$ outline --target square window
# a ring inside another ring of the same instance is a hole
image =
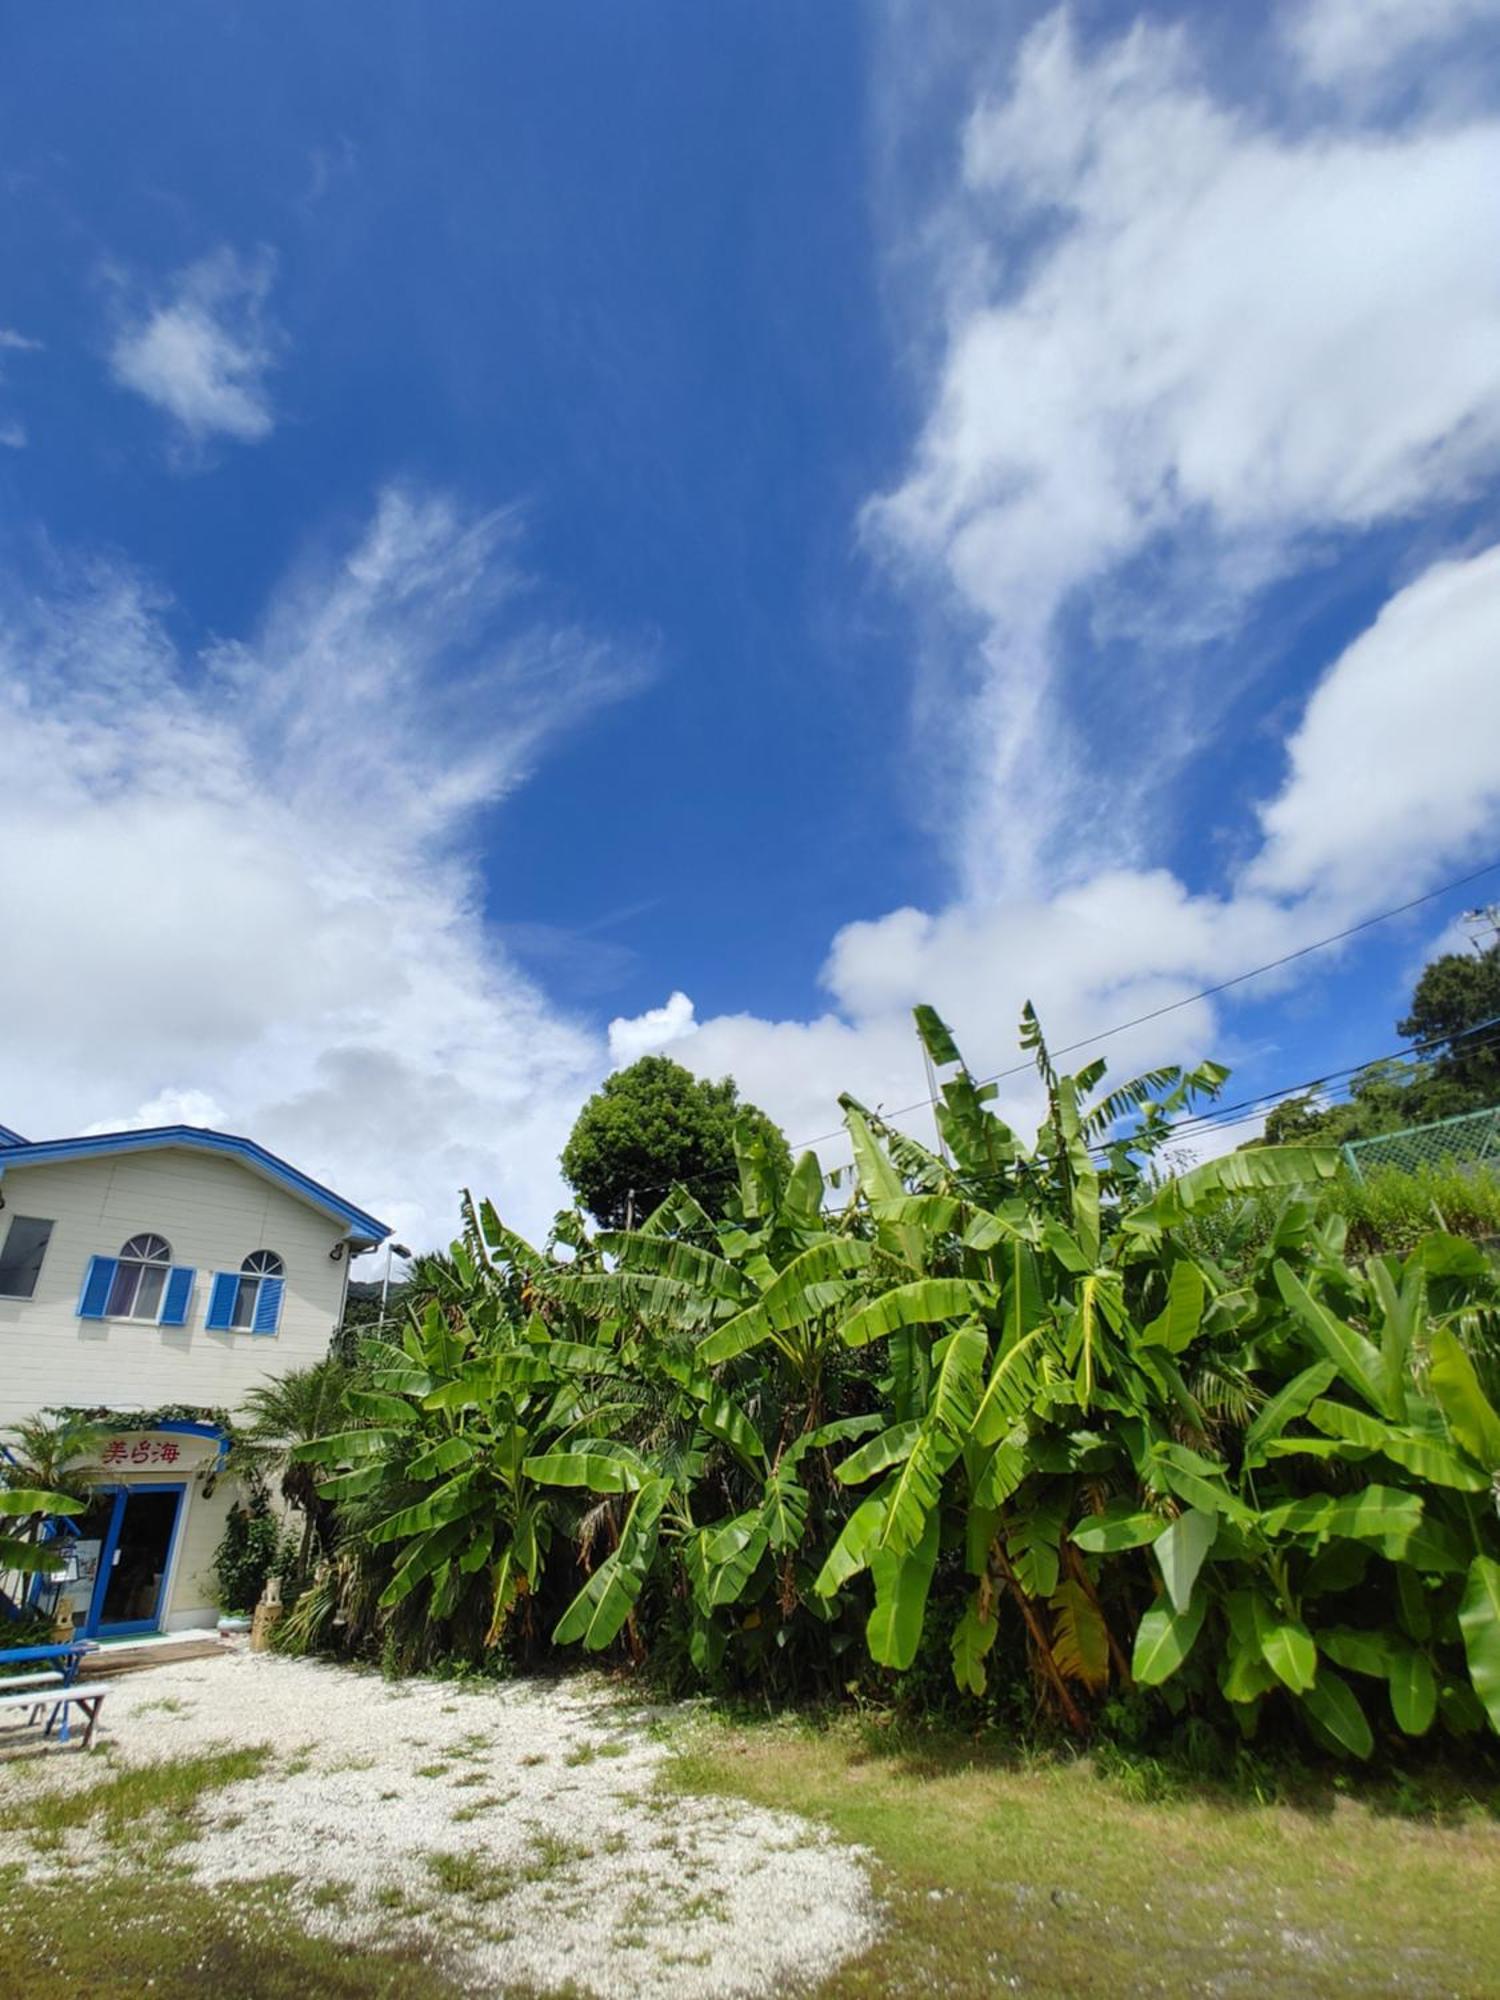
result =
[[[12,1220],[0,1254],[0,1297],[28,1299],[33,1296],[43,1260],[54,1225],[51,1220],[16,1215]]]

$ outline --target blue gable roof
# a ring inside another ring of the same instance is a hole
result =
[[[9,1167],[46,1164],[76,1159],[175,1148],[229,1156],[344,1224],[351,1248],[374,1248],[390,1234],[388,1226],[247,1138],[193,1126],[180,1125],[27,1143],[0,1126],[0,1177]]]

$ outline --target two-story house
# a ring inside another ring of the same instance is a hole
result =
[[[350,1259],[387,1238],[387,1226],[250,1140],[197,1127],[177,1126],[30,1143],[0,1125],[0,1431],[52,1408],[110,1412],[91,1474],[97,1498],[78,1524],[69,1594],[79,1627],[93,1636],[186,1630],[213,1620],[212,1561],[234,1493],[221,1476],[224,1433],[207,1412],[235,1412],[252,1386],[324,1358],[342,1317]]]

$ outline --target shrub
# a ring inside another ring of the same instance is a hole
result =
[[[249,1614],[260,1600],[267,1578],[275,1571],[282,1573],[282,1551],[280,1530],[264,1494],[256,1494],[247,1503],[237,1503],[230,1511],[215,1557],[215,1575],[218,1601],[222,1610],[235,1614]]]
[[[524,1661],[577,1647],[731,1692],[957,1705],[991,1723],[1044,1712],[1071,1731],[1172,1739],[1200,1765],[1256,1733],[1362,1759],[1431,1735],[1471,1739],[1500,1732],[1500,1530],[1488,1498],[1500,1473],[1500,1399],[1494,1379],[1500,1269],[1471,1239],[1424,1225],[1408,1254],[1350,1255],[1352,1220],[1393,1233],[1416,1222],[1429,1191],[1340,1183],[1334,1150],[1261,1146],[1156,1178],[1148,1171],[1177,1115],[1222,1087],[1223,1069],[1164,1070],[1104,1093],[1102,1063],[1059,1077],[1029,1010],[1022,1028],[1045,1087],[1048,1116],[1033,1146],[999,1121],[937,1016],[920,1009],[918,1027],[941,1084],[939,1156],[844,1099],[856,1186],[837,1206],[811,1153],[787,1177],[757,1148],[741,1148],[741,1188],[722,1219],[679,1186],[643,1225],[539,1251],[466,1199],[464,1237],[399,1340],[365,1340],[339,1428],[292,1450],[339,1512],[332,1574],[297,1627],[401,1672],[444,1659]]]

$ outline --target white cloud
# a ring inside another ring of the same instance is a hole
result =
[[[220,434],[253,443],[270,434],[276,420],[264,379],[274,364],[282,342],[266,310],[274,268],[268,252],[246,260],[222,248],[175,275],[166,296],[122,325],[111,348],[111,368],[116,381],[166,411],[194,444]]]
[[[228,1114],[216,1100],[201,1090],[167,1088],[118,1123],[98,1122],[80,1128],[87,1134],[126,1130],[142,1130],[175,1125],[183,1125],[225,1130]]]
[[[616,1068],[627,1066],[645,1054],[656,1053],[693,1032],[696,1027],[693,1002],[682,991],[674,991],[662,1007],[649,1010],[637,1017],[617,1017],[609,1023],[608,1037],[611,1063]]]
[[[0,381],[6,379],[2,360],[6,353],[42,351],[42,341],[24,335],[14,329],[0,326]],[[25,425],[18,419],[0,417],[0,448],[16,450],[25,449],[29,440]]]
[[[928,680],[918,708],[947,719],[946,763],[967,781],[935,787],[955,836],[962,894],[947,910],[904,909],[839,931],[823,971],[828,1010],[807,1022],[711,1017],[673,1046],[702,1075],[730,1073],[798,1139],[828,1132],[839,1087],[893,1110],[928,1095],[908,1010],[929,1000],[949,1019],[976,1072],[1013,1067],[1019,1004],[1032,998],[1057,1046],[1163,1007],[1175,1010],[1105,1044],[1112,1072],[1235,1050],[1218,1005],[1190,997],[1418,891],[1471,858],[1500,816],[1500,688],[1492,637],[1500,625],[1500,550],[1428,563],[1324,672],[1288,736],[1286,774],[1260,812],[1261,840],[1218,894],[1196,893],[1149,859],[1156,807],[1250,671],[1232,637],[1252,595],[1272,580],[1321,563],[1367,529],[1442,518],[1500,467],[1500,263],[1474,253],[1500,226],[1500,118],[1468,112],[1367,132],[1342,121],[1279,129],[1266,110],[1222,101],[1200,79],[1189,34],[1148,24],[1086,50],[1057,13],[1023,43],[1008,88],[981,101],[967,123],[961,184],[896,269],[938,303],[940,349],[925,422],[907,475],[867,510],[866,523],[917,598],[947,615],[949,673]],[[1098,634],[1150,637],[1105,673],[1073,617],[1080,604]],[[1035,1088],[1020,1075],[1002,1082],[999,1108],[1023,1125],[1037,1112]],[[1198,1133],[1195,1151],[1241,1143],[1250,1124]],[[929,1114],[902,1121],[930,1138]]]
[[[1314,557],[1328,540],[1464,497],[1500,463],[1500,260],[1474,252],[1500,230],[1500,118],[1410,125],[1395,131],[1279,130],[1248,109],[1221,101],[1198,79],[1187,34],[1144,24],[1090,53],[1056,13],[1023,42],[1009,91],[980,103],[968,124],[962,182],[933,230],[946,334],[930,411],[908,476],[869,510],[869,526],[916,584],[935,584],[981,626],[940,702],[968,769],[954,820],[970,892],[1023,888],[1104,851],[1131,856],[1166,786],[1213,719],[1226,681],[1222,657],[1204,674],[1188,643],[1237,617],[1249,589]],[[1114,615],[1149,617],[1154,660],[1132,658],[1109,679],[1088,677],[1057,638],[1056,618],[1072,596],[1109,587]],[[1074,723],[1085,708],[1099,752]]]
[[[1290,773],[1283,791],[1261,812],[1266,842],[1248,877],[1261,890],[1285,894],[1317,888],[1327,898],[1356,904],[1405,894],[1426,879],[1433,854],[1463,855],[1495,827],[1500,799],[1500,546],[1467,560],[1438,563],[1387,602],[1374,624],[1351,645],[1319,684],[1288,747]]]
[[[523,1226],[543,1229],[562,1191],[554,1164],[579,1101],[607,1070],[603,1040],[555,1011],[486,934],[476,872],[462,847],[472,812],[521,782],[547,740],[624,693],[639,675],[585,635],[529,620],[511,556],[517,527],[505,513],[467,519],[442,500],[392,491],[346,559],[310,566],[277,593],[258,632],[245,643],[184,660],[168,640],[162,606],[135,575],[104,563],[8,590],[0,649],[0,843],[24,864],[0,870],[0,1098],[10,1123],[34,1136],[200,1116],[253,1136],[425,1244],[448,1238],[461,1184],[489,1194]]]
[[[1500,818],[1500,685],[1493,634],[1500,629],[1500,546],[1462,562],[1439,562],[1401,591],[1326,670],[1289,739],[1286,780],[1261,812],[1264,846],[1223,895],[1193,894],[1168,869],[1105,868],[1051,893],[958,903],[934,915],[911,907],[844,927],[835,938],[821,977],[832,1007],[808,1023],[726,1015],[704,1021],[674,1043],[674,1056],[700,1075],[730,1074],[799,1141],[827,1133],[839,1089],[892,1110],[920,1103],[929,1094],[909,1011],[925,1000],[949,1019],[973,1071],[985,1075],[1017,1064],[1015,1025],[1023,1001],[1033,1001],[1055,1048],[1140,1016],[1172,1010],[1078,1057],[1104,1053],[1116,1077],[1162,1062],[1234,1055],[1218,1006],[1193,995],[1278,958],[1431,884],[1438,874],[1473,858]],[[1036,1090],[1025,1077],[1004,1083],[1000,1110],[1023,1125],[1038,1114]],[[1310,970],[1307,963],[1257,981],[1260,998]],[[921,1111],[904,1121],[917,1137],[931,1138],[930,1119]],[[837,1139],[819,1149],[830,1162],[846,1151]],[[686,996],[673,995],[685,1023],[695,1018]]]
[[[1500,9],[1495,0],[1293,0],[1282,9],[1281,30],[1292,55],[1309,80],[1323,87],[1370,81],[1382,72],[1401,73],[1410,82],[1415,62],[1469,30],[1500,21]]]

